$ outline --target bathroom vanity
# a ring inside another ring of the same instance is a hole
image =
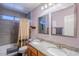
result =
[[[29,56],[79,56],[79,52],[78,52],[65,48],[62,47],[60,48],[55,44],[45,41],[42,41],[41,39],[41,41],[37,39],[34,39],[36,40],[32,40],[29,44],[28,42],[27,48],[28,47],[26,51],[26,55]]]

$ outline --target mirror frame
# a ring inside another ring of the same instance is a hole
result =
[[[74,13],[75,17],[74,24],[74,36],[62,35],[53,34],[52,30],[53,30],[52,26],[53,28],[52,24],[53,20],[52,17],[53,19],[52,14],[52,13],[56,13],[54,12],[52,12],[51,15],[51,35],[59,36],[68,37],[77,37],[77,8],[75,2],[74,5],[73,5],[69,7],[74,7]],[[61,9],[55,12],[59,12],[58,11],[66,9],[66,8],[62,9]],[[67,8],[69,8],[68,6]]]

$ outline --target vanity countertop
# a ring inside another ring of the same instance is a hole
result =
[[[69,50],[65,48],[58,48],[56,45],[49,42],[45,41],[33,40],[35,41],[31,41],[29,44],[31,45],[41,52],[48,56],[79,56],[79,53],[78,53],[74,51]]]
[[[62,50],[57,48],[56,45],[50,43],[45,41],[40,41],[42,42],[36,41],[31,41],[29,44],[31,45],[41,52],[48,56],[67,56],[67,54]],[[52,51],[52,49],[53,49],[53,50]]]

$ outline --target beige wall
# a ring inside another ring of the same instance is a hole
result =
[[[65,44],[70,46],[79,48],[79,25],[78,27],[79,23],[79,4],[76,4],[76,8],[77,20],[77,36],[75,37],[68,37],[58,36],[52,35],[50,34],[51,32],[51,25],[50,27],[51,23],[49,24],[49,35],[46,34],[42,34],[38,33],[38,17],[41,15],[45,14],[47,11],[49,15],[50,11],[51,10],[43,11],[42,11],[40,7],[39,7],[32,11],[32,25],[37,27],[36,28],[35,30],[32,30],[32,37],[31,35],[32,38],[36,37],[40,38],[51,41],[62,44]],[[51,18],[50,17],[50,19],[51,19]],[[49,19],[49,21],[50,21],[50,20]]]

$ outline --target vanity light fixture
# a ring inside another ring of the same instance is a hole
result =
[[[48,8],[56,4],[57,3],[47,3],[41,6],[41,10],[47,9]],[[61,5],[60,3],[59,5]]]
[[[54,4],[52,3],[48,3],[48,6],[52,6]]]

